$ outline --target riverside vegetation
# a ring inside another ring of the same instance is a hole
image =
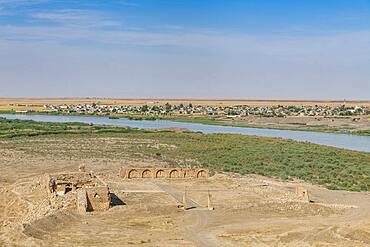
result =
[[[251,173],[284,179],[292,179],[296,178],[325,186],[331,189],[340,189],[356,191],[363,191],[370,190],[370,153],[352,151],[319,145],[276,138],[272,138],[226,134],[212,134],[206,135],[201,133],[189,132],[145,130],[120,127],[98,126],[80,123],[51,123],[22,120],[8,120],[0,118],[0,146],[2,140],[11,140],[5,148],[18,147],[17,145],[28,145],[29,138],[37,138],[46,142],[48,137],[62,139],[66,142],[72,140],[84,143],[90,140],[102,138],[115,138],[122,139],[128,146],[126,150],[130,156],[146,156],[162,160],[172,164],[197,167],[205,167],[214,172],[224,171],[245,174]],[[149,141],[158,145],[138,145],[137,140],[144,142]],[[115,152],[103,153],[108,157]],[[33,147],[28,147],[31,151]]]
[[[245,119],[234,119],[218,118],[211,116],[193,116],[155,115],[129,114],[106,113],[102,114],[91,113],[63,112],[30,111],[25,114],[30,115],[52,115],[75,116],[95,116],[106,117],[113,119],[126,118],[130,120],[147,120],[145,121],[166,120],[180,122],[187,122],[211,125],[226,126],[269,129],[292,130],[299,131],[320,132],[342,134],[347,134],[363,136],[370,136],[370,125],[365,128],[361,128],[360,126],[352,125],[354,126],[347,125],[351,118],[347,116],[333,117],[327,119],[336,119],[342,121],[347,121],[347,123],[343,123],[337,126],[330,126],[326,124],[314,125],[309,125],[302,123],[281,124],[272,122],[267,124],[271,119],[283,119],[278,117],[272,118],[264,118],[266,123],[261,123],[245,121]],[[0,114],[17,114],[13,111],[0,111]],[[365,123],[370,121],[370,116],[368,120],[364,119]]]

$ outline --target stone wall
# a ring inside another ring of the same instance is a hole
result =
[[[87,202],[87,211],[105,211],[109,209],[110,205],[110,195],[109,188],[106,186],[100,186],[98,187],[86,188]]]
[[[46,177],[46,187],[49,194],[55,193],[60,196],[70,191],[74,192],[78,189],[88,187],[100,186],[104,185],[96,176],[91,173],[81,172],[68,172],[70,173],[47,174]]]
[[[67,193],[72,193],[76,195],[76,208],[79,213],[84,213],[87,211],[104,211],[109,209],[111,200],[110,195],[109,189],[105,182],[91,172],[90,173],[80,172],[73,172],[69,173],[62,173],[46,175],[46,188],[49,195],[63,197]]]
[[[208,178],[210,172],[206,169],[181,168],[132,168],[122,167],[120,170],[120,176],[125,179],[163,179],[186,178]]]
[[[308,191],[307,189],[300,187],[296,187],[296,191],[295,192],[298,197],[302,200],[307,201],[305,202],[310,202]]]
[[[82,214],[86,213],[88,206],[86,190],[84,189],[78,189],[77,192],[77,211]]]

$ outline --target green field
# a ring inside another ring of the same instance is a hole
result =
[[[141,130],[131,129],[123,127],[102,126],[92,125],[81,123],[64,123],[42,122],[38,122],[30,120],[8,120],[0,117],[0,138],[10,138],[24,136],[34,136],[54,134],[66,134],[99,133],[116,132],[121,133],[134,132],[138,132],[142,133],[147,131]]]
[[[124,140],[135,140],[126,150],[131,156],[152,157],[163,160],[173,165],[205,167],[214,172],[223,171],[244,174],[252,173],[272,177],[277,177],[283,179],[290,179],[297,178],[326,186],[331,189],[341,189],[357,191],[364,190],[370,190],[370,153],[352,151],[276,138],[223,134],[217,134],[205,135],[200,133],[163,131],[150,131],[135,129],[116,127],[92,126],[87,124],[75,123],[45,123],[30,121],[0,119],[0,139],[13,139],[25,146],[30,138],[40,138],[41,134],[45,139],[49,134],[55,138],[62,138],[67,141],[76,138],[83,142],[84,138],[95,139],[112,137]],[[163,145],[137,145],[138,140],[149,141]]]

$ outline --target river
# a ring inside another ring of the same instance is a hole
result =
[[[79,122],[100,125],[123,126],[127,126],[135,128],[153,129],[168,128],[185,128],[194,131],[199,131],[206,134],[215,133],[241,134],[246,135],[252,135],[268,137],[277,137],[295,140],[296,141],[304,141],[324,145],[358,151],[370,152],[370,136],[359,136],[347,134],[338,134],[315,132],[271,129],[223,126],[184,122],[179,122],[168,120],[131,120],[126,118],[112,119],[107,117],[93,116],[76,116],[52,115],[0,114],[0,116],[9,119],[18,119],[39,121],[46,122]]]

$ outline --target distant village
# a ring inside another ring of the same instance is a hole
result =
[[[131,105],[124,105],[120,106],[116,105],[103,105],[92,103],[94,104],[68,105],[44,105],[44,109],[51,112],[89,114],[108,114],[159,115],[196,115],[219,116],[225,116],[231,118],[253,115],[257,116],[270,117],[304,116],[349,116],[370,115],[370,108],[363,106],[325,106],[317,105],[311,106],[307,105],[295,106],[291,105],[287,106],[282,105],[274,106],[251,106],[247,105],[227,106],[210,106],[186,104],[172,105],[168,103],[161,105],[143,105],[139,106]]]

